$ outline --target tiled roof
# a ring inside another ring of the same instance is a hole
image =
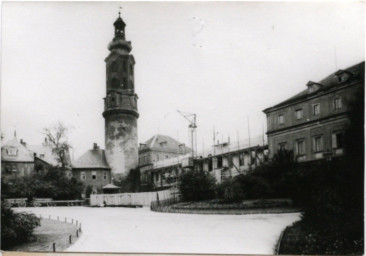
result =
[[[40,159],[50,164],[51,165],[56,166],[59,164],[57,155],[53,153],[52,146],[49,144],[44,143],[41,145],[27,145],[27,148],[33,152],[37,154],[35,155]],[[71,160],[70,155],[68,150],[66,153],[66,164],[68,167],[71,163]]]
[[[1,147],[1,160],[2,162],[6,161],[13,162],[34,162],[34,158],[33,153],[29,150],[23,145],[14,137],[13,139],[9,141]],[[13,156],[11,153],[12,150],[15,154]]]
[[[98,149],[93,149],[87,151],[74,162],[73,161],[72,167],[75,168],[101,168],[106,169],[106,168],[110,169],[110,168],[106,160],[105,154],[104,150]]]
[[[167,151],[173,151],[179,153],[186,153],[191,152],[191,148],[184,146],[183,149],[178,146],[183,144],[182,143],[168,136],[164,135],[159,135],[159,134],[154,136],[148,140],[143,144],[141,144],[140,149],[141,150],[148,149],[152,150]]]
[[[359,80],[364,80],[365,68],[365,61],[355,65],[344,70],[339,70],[333,73],[319,82],[316,83],[321,85],[320,89],[312,93],[310,93],[308,89],[306,89],[284,101],[271,107],[264,110],[265,113],[279,107],[281,107],[298,101],[303,100],[309,97],[312,97],[318,94],[320,94],[331,89],[334,89],[342,86],[346,83],[338,82],[338,78],[337,74],[345,72],[352,74],[350,78],[347,82],[348,83]]]

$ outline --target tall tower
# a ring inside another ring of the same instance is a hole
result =
[[[115,30],[115,34],[113,39],[108,46],[110,53],[105,60],[106,64],[106,96],[104,99],[104,109],[103,116],[105,119],[105,145],[106,159],[112,170],[113,177],[117,178],[128,174],[129,170],[138,166],[137,120],[139,116],[137,109],[137,101],[138,97],[135,93],[134,80],[134,68],[135,62],[134,57],[130,53],[132,49],[131,42],[125,39],[125,24],[120,15],[114,23]]]

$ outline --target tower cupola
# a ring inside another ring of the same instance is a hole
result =
[[[113,25],[114,25],[115,29],[115,38],[120,38],[125,39],[125,27],[126,25],[122,19],[120,15],[121,14],[119,11],[119,16],[116,21],[115,21]]]

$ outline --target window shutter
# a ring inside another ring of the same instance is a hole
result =
[[[337,138],[335,133],[333,133],[332,136],[332,147],[333,149],[337,148]]]

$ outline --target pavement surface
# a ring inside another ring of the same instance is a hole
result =
[[[63,207],[39,207],[35,208],[14,208],[15,211],[28,211],[37,214],[57,216],[71,218],[82,223],[82,236],[65,251],[70,252],[106,252],[143,253],[207,253],[212,254],[216,253],[225,254],[274,254],[274,248],[282,230],[287,226],[300,219],[300,213],[270,214],[230,215],[210,215],[163,213],[153,212],[148,208],[117,208]]]

